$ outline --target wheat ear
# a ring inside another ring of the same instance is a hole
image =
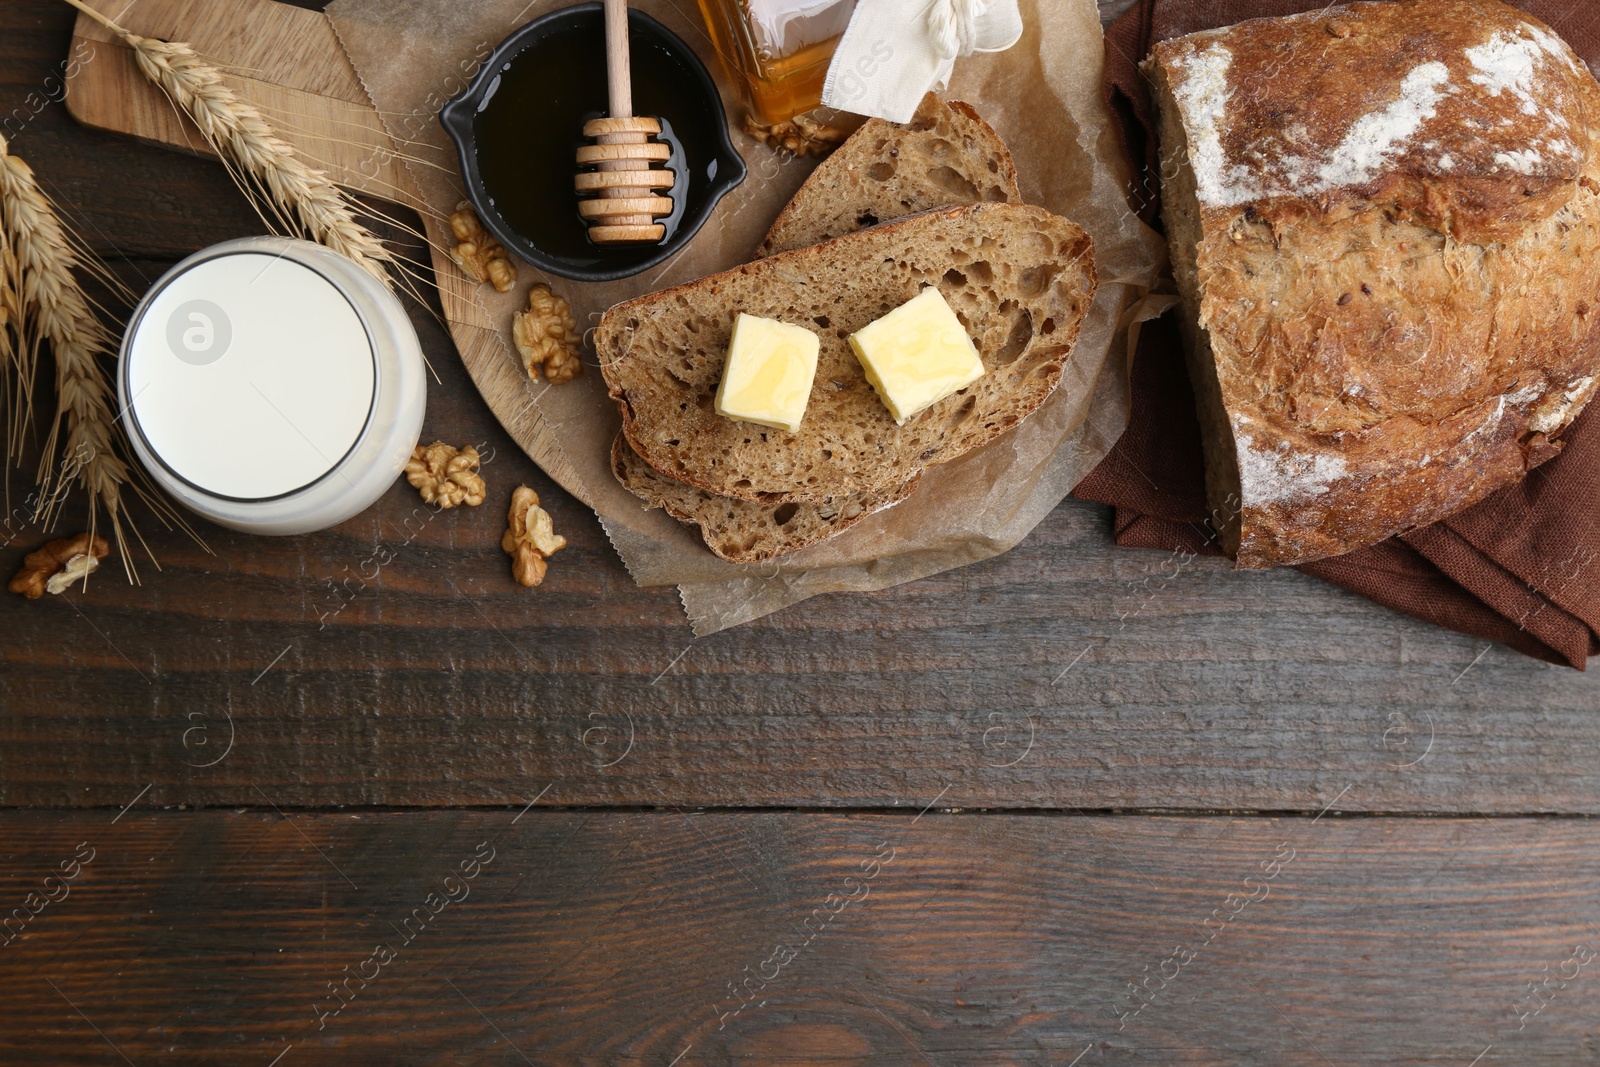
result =
[[[201,58],[188,44],[143,37],[129,31],[80,0],[66,1],[103,25],[132,49],[139,69],[191,119],[213,149],[238,175],[246,175],[266,191],[268,206],[285,229],[292,219],[318,242],[351,259],[388,285],[392,283],[386,267],[394,258],[381,241],[360,223],[354,202],[321,172],[302,161],[291,146],[279,138],[257,108],[239,98],[224,82],[218,69]],[[248,195],[257,192],[247,181],[238,182]]]
[[[22,322],[17,270],[13,251],[4,221],[4,207],[0,204],[0,376],[3,380],[4,403],[7,410],[6,455],[9,462],[20,452],[24,430],[29,421],[33,371],[33,360],[25,358],[27,350],[21,343]]]
[[[45,445],[37,479],[43,499],[35,514],[47,525],[73,483],[83,486],[90,498],[90,533],[95,531],[100,507],[107,513],[130,580],[134,577],[122,526],[122,488],[129,480],[129,466],[117,453],[121,444],[102,359],[115,358],[112,338],[79,285],[74,270],[82,265],[79,255],[26,162],[11,154],[4,138],[0,136],[0,211],[6,236],[12,295],[19,298],[14,308],[18,379],[25,385],[32,381],[32,365],[43,341],[49,344],[56,368],[57,408]]]

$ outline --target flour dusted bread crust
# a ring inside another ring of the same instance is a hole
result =
[[[1394,0],[1354,3],[1289,18],[1259,19],[1158,44],[1145,65],[1160,109],[1164,212],[1177,278],[1187,309],[1191,365],[1206,442],[1207,490],[1227,548],[1242,568],[1292,564],[1340,554],[1448,515],[1509,484],[1560,450],[1558,437],[1600,386],[1600,165],[1595,155],[1600,91],[1587,67],[1547,28],[1497,0]]]
[[[605,313],[594,335],[601,368],[621,412],[627,443],[658,472],[714,493],[767,503],[820,502],[848,493],[888,494],[927,467],[949,461],[998,437],[1040,406],[1057,384],[1095,290],[1092,240],[1078,225],[1037,207],[1002,204],[975,204],[929,212],[760,260],[711,277],[619,304]],[[965,326],[984,359],[985,376],[899,427],[878,398],[847,342],[848,336],[929,287],[937,287]],[[792,435],[721,417],[712,409],[734,319],[739,312],[814,326],[821,343],[813,391],[803,425]]]

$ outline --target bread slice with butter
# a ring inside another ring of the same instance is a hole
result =
[[[1092,241],[1082,227],[1038,207],[986,202],[932,211],[753,262],[720,274],[619,304],[606,312],[593,335],[600,366],[623,418],[623,432],[639,456],[663,475],[717,494],[768,504],[826,501],[847,493],[889,494],[917,473],[988,443],[1032,413],[1056,388],[1096,288]],[[849,336],[931,286],[938,287],[983,356],[985,376],[899,427],[874,391],[848,342]],[[740,312],[796,323],[814,322],[821,340],[814,392],[804,425],[794,434],[766,431],[717,416],[713,407],[734,317]]]
[[[963,197],[1021,203],[1014,163],[1003,141],[967,103],[942,100],[930,92],[909,124],[895,124],[872,118],[815,170],[778,218],[761,247],[760,254],[803,247],[889,219],[963,202]],[[697,525],[706,544],[719,558],[738,563],[761,562],[834,537],[876,512],[905,499],[917,485],[920,473],[888,493],[848,493],[830,501],[772,505],[713,494],[667,477],[640,459],[619,431],[612,450],[612,468],[622,485],[650,506],[660,507],[680,521]]]

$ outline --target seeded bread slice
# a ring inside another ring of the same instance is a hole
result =
[[[614,440],[611,459],[614,472],[622,485],[653,507],[660,507],[680,521],[697,525],[706,544],[719,558],[738,563],[760,562],[829,539],[873,513],[900,502],[914,490],[921,475],[915,476],[886,494],[850,493],[833,500],[765,505],[735,498],[715,495],[657,473],[629,445],[621,433]]]
[[[959,195],[975,200],[981,185],[984,199],[1020,202],[1011,155],[997,134],[965,103],[943,101],[929,93],[910,124],[897,124],[871,119],[812,174],[780,216],[763,245],[761,254],[808,245],[878,222],[879,216],[896,217],[959,202]],[[719,557],[737,563],[760,562],[825,540],[907,497],[916,486],[920,473],[888,494],[850,493],[830,502],[769,505],[713,494],[663,476],[638,456],[619,431],[612,448],[612,469],[623,486],[650,505],[660,507],[682,522],[697,524],[707,546]],[[882,161],[890,163],[888,181],[874,180]]]
[[[619,304],[605,313],[594,335],[601,368],[620,411],[627,441],[657,472],[717,494],[765,503],[820,502],[856,492],[888,494],[924,468],[949,461],[996,438],[1036,409],[1055,389],[1096,287],[1092,240],[1078,225],[1037,207],[1002,204],[973,204],[928,212],[743,265],[730,271]],[[986,376],[899,427],[874,392],[846,340],[849,335],[931,286],[936,286],[962,321],[984,360]],[[802,428],[791,435],[720,417],[713,407],[733,320],[739,312],[815,325],[821,344],[813,396]]]
[[[819,165],[777,219],[757,253],[763,256],[812,244],[885,221],[949,205],[985,201],[1021,204],[1013,160],[1003,141],[968,103],[943,100],[929,93],[910,122],[902,125],[871,118]]]

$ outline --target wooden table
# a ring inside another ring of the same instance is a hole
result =
[[[636,589],[591,514],[542,475],[494,424],[427,308],[412,315],[444,383],[432,388],[425,437],[487,444],[491,487],[535,486],[570,543],[538,591],[510,584],[498,507],[428,515],[403,483],[362,516],[320,536],[266,540],[205,528],[212,555],[146,521],[162,570],[37,602],[0,598],[0,948],[0,1064],[940,1064],[1469,1064],[1593,1062],[1600,1005],[1600,746],[1600,690],[1593,679],[1403,618],[1297,573],[1234,574],[1219,562],[1112,549],[1105,510],[1069,501],[1004,557],[879,594],[825,597],[696,642],[670,589]],[[10,0],[0,8],[0,122],[81,231],[132,285],[146,284],[187,252],[258,228],[218,166],[76,127],[47,93],[66,51],[71,11],[47,0]],[[0,555],[6,574],[45,536],[21,516]]]

